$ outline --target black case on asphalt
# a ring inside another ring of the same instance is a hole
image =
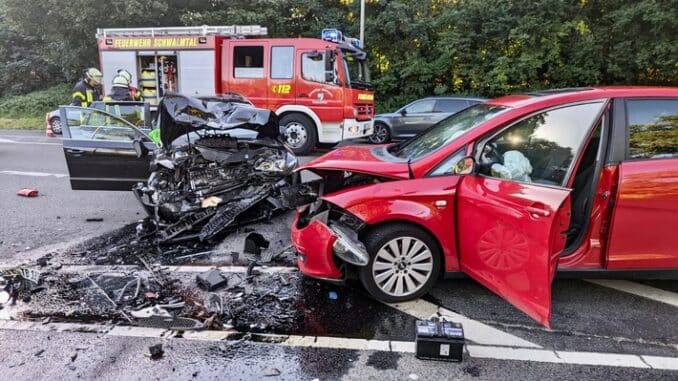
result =
[[[463,347],[465,342],[462,324],[446,321],[440,321],[436,320],[426,321],[417,320],[416,325],[415,354],[417,358],[458,362],[462,361]]]

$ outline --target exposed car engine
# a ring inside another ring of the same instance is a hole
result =
[[[192,239],[208,240],[222,232],[232,230],[241,225],[269,218],[275,214],[317,197],[308,186],[292,184],[292,171],[297,165],[297,158],[284,147],[276,114],[267,110],[255,108],[242,97],[232,94],[222,98],[190,98],[176,95],[166,96],[159,106],[159,121],[162,146],[156,150],[151,166],[152,172],[147,182],[138,184],[133,190],[151,218],[139,225],[138,230],[141,235],[155,234],[159,243],[168,243]]]

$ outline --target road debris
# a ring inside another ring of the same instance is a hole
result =
[[[137,230],[141,236],[154,236],[157,241],[166,244],[198,239],[204,241],[248,223],[269,219],[276,214],[297,205],[297,199],[303,199],[309,188],[290,184],[291,174],[297,163],[296,157],[285,149],[276,114],[268,110],[256,108],[243,100],[217,98],[194,98],[177,95],[168,95],[159,103],[158,110],[162,146],[155,151],[151,165],[154,169],[147,182],[139,184],[132,189],[150,217],[138,225]]]
[[[42,272],[26,267],[18,267],[0,271],[0,285],[2,289],[9,297],[6,303],[8,302],[12,305],[15,305],[20,296],[24,303],[29,303],[31,299],[31,294],[42,290],[44,288],[41,286],[42,278]]]
[[[243,251],[244,253],[248,253],[256,255],[261,255],[262,249],[268,249],[270,244],[268,240],[264,238],[261,234],[257,233],[250,233],[245,239]]]
[[[262,375],[265,377],[276,377],[281,375],[281,371],[279,369],[275,368],[270,368]]]
[[[164,353],[162,346],[162,344],[154,344],[156,345],[149,346],[148,349],[147,356],[154,360],[157,360],[163,357]]]
[[[86,218],[85,222],[102,222],[103,220],[103,218],[97,217],[93,217],[91,218]]]
[[[23,188],[17,191],[17,195],[30,198],[38,197],[39,193],[37,189],[33,188]]]
[[[228,284],[228,279],[222,275],[220,271],[216,269],[211,269],[196,276],[196,280],[199,285],[203,288],[208,291],[213,291]]]

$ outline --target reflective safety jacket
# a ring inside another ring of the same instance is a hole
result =
[[[76,84],[73,89],[71,105],[76,106],[84,107],[88,107],[92,102],[101,100],[101,95],[98,89],[91,86],[83,79]]]

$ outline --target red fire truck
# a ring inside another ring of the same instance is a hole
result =
[[[343,140],[367,136],[372,133],[374,109],[374,95],[367,68],[366,54],[355,39],[344,38],[340,32],[323,33],[323,38],[266,38],[267,28],[254,26],[219,26],[99,29],[97,33],[100,65],[103,73],[105,86],[109,86],[118,69],[129,70],[144,99],[153,105],[166,93],[175,92],[187,95],[208,95],[235,92],[245,96],[257,106],[273,110],[279,115],[281,125],[286,127],[288,145],[298,154],[305,154],[317,145],[332,146]]]

